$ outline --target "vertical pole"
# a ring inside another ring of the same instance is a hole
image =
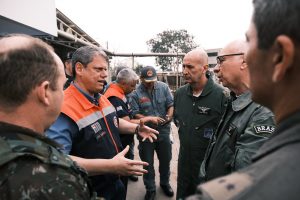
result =
[[[178,88],[178,82],[179,84],[178,76],[179,64],[178,57],[178,53],[177,51],[176,64],[176,91]]]
[[[134,56],[132,52],[132,68],[134,71]]]

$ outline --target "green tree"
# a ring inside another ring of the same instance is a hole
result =
[[[163,31],[163,32],[156,35],[156,37],[147,41],[147,45],[151,48],[151,52],[160,53],[186,53],[195,48],[199,46],[194,41],[194,36],[190,35],[187,31],[188,30],[181,29],[183,30],[169,30]],[[177,58],[175,57],[156,57],[156,63],[161,66],[161,67],[163,71],[172,69],[172,66],[176,67],[175,66],[177,62]],[[182,59],[178,60],[179,64],[183,63],[182,62]]]
[[[136,67],[135,66],[134,70],[138,76],[139,74],[140,76],[141,70],[144,66],[143,65],[138,63]]]

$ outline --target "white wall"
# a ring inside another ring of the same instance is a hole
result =
[[[0,0],[0,15],[31,27],[54,36],[57,36],[56,13],[56,8],[54,0]]]

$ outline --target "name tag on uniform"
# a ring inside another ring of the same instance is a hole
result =
[[[211,138],[213,134],[213,128],[205,128],[204,131],[204,136],[203,134],[204,138],[211,139]]]
[[[199,106],[197,107],[198,109],[198,114],[205,114],[205,115],[209,114],[209,112],[211,109],[207,107],[203,107]]]
[[[97,133],[101,131],[102,130],[101,126],[99,122],[95,122],[95,123],[91,125],[91,127],[95,133]]]
[[[231,123],[226,131],[226,133],[230,136],[235,132],[236,128],[237,127],[232,124]]]

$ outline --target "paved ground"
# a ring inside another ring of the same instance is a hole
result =
[[[179,145],[178,134],[176,126],[172,123],[172,131],[171,131],[173,138],[172,155],[171,166],[171,170],[170,183],[175,193],[176,193],[177,178],[177,166],[179,149]],[[142,177],[139,177],[139,181],[137,182],[133,182],[129,180],[128,183],[127,200],[143,200],[146,192],[143,182]],[[175,198],[176,194],[172,198],[165,196],[159,185],[159,178],[158,165],[158,161],[156,155],[154,163],[155,163],[156,183],[157,187],[156,192],[156,199],[159,200],[175,200]],[[138,141],[136,141],[135,150],[135,159],[139,160],[140,159],[138,153],[137,147]]]

